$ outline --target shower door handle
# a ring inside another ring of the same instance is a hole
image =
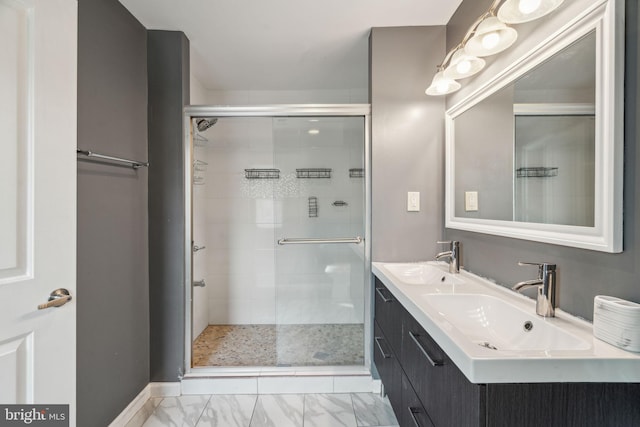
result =
[[[203,280],[195,281],[193,282],[193,286],[196,287],[205,287],[206,285],[204,278]]]
[[[358,244],[362,242],[363,238],[359,236],[354,237],[342,238],[330,238],[326,239],[318,238],[286,238],[280,239],[276,242],[280,245],[301,244],[336,244],[353,243]]]

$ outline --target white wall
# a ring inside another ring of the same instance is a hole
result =
[[[208,292],[207,288],[195,287],[193,289],[192,328],[193,328],[192,339],[195,340],[202,332],[208,324],[209,312],[209,303]],[[204,103],[206,98],[206,90],[193,74],[190,75],[190,101],[192,105],[196,105]],[[201,280],[205,278],[208,270],[207,265],[203,258],[202,252],[193,254],[193,280]],[[203,210],[203,192],[199,190],[201,186],[196,185],[194,189],[194,198],[193,203],[194,213]],[[200,246],[204,246],[199,235],[194,244]],[[198,159],[201,154],[197,149],[194,157]],[[193,226],[202,228],[202,223],[197,223]],[[199,173],[204,177],[206,178],[205,173]],[[200,216],[197,221],[201,221]]]
[[[208,163],[203,185],[194,185],[194,243],[208,248],[194,255],[194,280],[205,279],[209,311],[208,324],[339,323],[361,323],[363,319],[364,269],[362,260],[350,245],[277,246],[275,240],[285,237],[339,237],[363,234],[363,179],[349,178],[348,169],[363,166],[363,126],[342,126],[335,123],[311,123],[306,119],[276,118],[273,127],[271,118],[221,118],[216,125],[203,133],[209,142],[194,149],[195,157]],[[334,172],[332,179],[303,180],[295,178],[295,168],[330,167]],[[246,180],[244,168],[274,168],[281,169],[280,180]],[[318,196],[319,218],[308,218],[308,196]],[[320,135],[310,135],[295,120],[320,128]],[[349,206],[340,208],[330,205],[336,200],[345,200]],[[199,301],[194,301],[194,325],[196,321],[195,307],[205,306]],[[346,143],[355,137],[356,145]]]

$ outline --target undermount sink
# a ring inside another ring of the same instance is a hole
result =
[[[584,350],[590,347],[589,343],[535,315],[526,312],[505,301],[489,295],[475,294],[423,294],[422,298],[430,305],[455,328],[472,342],[489,349],[507,351],[545,351],[568,350]]]
[[[424,263],[415,263],[395,264],[385,264],[385,268],[400,281],[407,284],[416,285],[439,285],[448,284],[452,285],[464,283],[464,280],[444,270],[442,266]]]

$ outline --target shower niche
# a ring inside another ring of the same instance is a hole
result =
[[[358,177],[365,178],[368,108],[347,109],[349,114],[312,113],[265,116],[252,113],[240,116],[217,108],[214,114],[192,117],[191,138],[190,155],[208,164],[205,184],[191,185],[191,242],[207,251],[190,252],[192,282],[204,281],[207,286],[191,288],[191,366],[193,370],[240,367],[272,368],[366,367],[365,344],[370,338],[366,332],[369,281],[367,232],[366,179],[353,179],[355,170]]]

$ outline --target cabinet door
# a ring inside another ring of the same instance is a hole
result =
[[[434,427],[432,422],[422,404],[416,394],[410,382],[404,374],[402,376],[402,412],[397,417],[401,427]]]
[[[375,319],[385,335],[394,353],[399,357],[401,352],[402,328],[402,321],[404,309],[401,304],[397,301],[383,283],[377,278],[375,278]]]
[[[386,393],[397,418],[400,419],[402,407],[402,369],[397,359],[377,322],[374,322],[374,355],[373,359],[383,384]]]
[[[453,426],[484,426],[484,386],[470,383],[462,373],[411,315],[406,311],[403,328],[404,332],[401,364],[415,391],[432,421],[436,427]]]

